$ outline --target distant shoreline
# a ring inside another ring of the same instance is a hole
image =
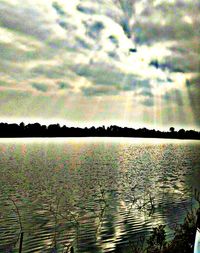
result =
[[[165,137],[167,138],[159,137],[131,137],[117,136],[113,137],[109,136],[70,136],[66,137],[58,136],[60,137],[50,136],[51,137],[45,136],[41,137],[41,136],[36,137],[38,136],[30,137],[32,136],[26,137],[28,136],[16,137],[4,137],[0,136],[0,139],[34,139],[32,140],[37,139],[65,139],[76,138],[74,139],[82,138],[80,139],[87,138],[97,138],[101,139],[106,138],[114,139],[118,138],[131,139],[136,139],[134,138],[141,139],[153,139],[170,140],[182,140],[200,141],[200,139],[194,138],[195,139],[189,138],[175,138]]]
[[[23,122],[19,124],[0,123],[0,138],[73,138],[96,137],[100,138],[104,137],[113,138],[146,138],[167,139],[190,140],[200,140],[200,132],[193,130],[189,130],[179,129],[177,132],[174,127],[170,127],[169,131],[163,131],[152,129],[142,128],[136,129],[125,127],[121,127],[114,125],[107,127],[103,126],[95,128],[94,126],[89,128],[85,127],[85,128],[61,126],[58,124],[53,124],[48,126],[37,123],[29,124],[25,125]]]

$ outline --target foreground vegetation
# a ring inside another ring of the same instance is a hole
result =
[[[153,230],[149,239],[147,239],[147,246],[141,245],[135,245],[134,243],[130,243],[130,247],[129,252],[134,253],[189,253],[193,253],[194,245],[196,230],[196,219],[197,215],[195,214],[198,212],[193,210],[189,212],[188,213],[183,224],[179,225],[176,229],[174,233],[174,237],[171,241],[167,242],[166,238],[165,225],[160,225],[157,227],[153,228]]]
[[[153,228],[151,235],[148,239],[142,238],[138,243],[130,242],[129,249],[128,253],[193,253],[194,247],[195,238],[197,226],[196,227],[197,217],[200,213],[200,194],[195,191],[195,198],[199,204],[196,208],[192,208],[187,214],[185,218],[184,223],[176,227],[174,233],[174,237],[171,241],[167,241],[166,236],[165,225],[160,225],[157,227]],[[126,251],[120,250],[116,252],[128,252]]]

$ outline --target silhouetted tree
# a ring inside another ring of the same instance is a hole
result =
[[[189,139],[200,139],[200,132],[193,130],[187,130],[181,129],[177,132],[174,127],[170,127],[169,132],[162,132],[154,129],[150,130],[146,128],[134,129],[126,127],[123,128],[115,125],[111,125],[110,127],[101,126],[96,128],[93,126],[90,128],[77,128],[71,127],[69,128],[65,126],[62,127],[58,124],[54,124],[47,126],[37,123],[25,125],[23,122],[19,124],[21,125],[4,123],[0,123],[0,137],[79,137],[96,136],[101,137],[105,136],[112,137],[135,137],[158,138],[177,138],[184,139],[182,138]]]

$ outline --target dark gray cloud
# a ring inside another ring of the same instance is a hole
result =
[[[198,29],[194,25],[197,21],[199,14],[199,1],[193,0],[195,1],[189,1],[179,0],[172,3],[166,1],[165,3],[161,2],[153,7],[151,3],[143,9],[140,17],[137,21],[135,27],[136,34],[136,38],[139,42],[143,43],[147,43],[160,40],[181,40],[184,38],[187,40],[194,36]],[[185,16],[189,16],[193,20],[194,24],[185,22],[184,19]],[[162,26],[160,20],[163,20]],[[197,17],[194,16],[197,15]]]
[[[190,80],[189,84],[186,85],[187,90],[193,114],[195,115],[195,121],[197,125],[200,125],[200,92],[200,74],[198,74],[198,75]]]
[[[94,96],[103,96],[116,95],[120,92],[114,88],[113,88],[106,86],[100,85],[98,86],[86,87],[82,88],[82,92],[84,96],[89,96],[87,97]]]
[[[63,82],[58,82],[58,85],[59,89],[63,89],[61,90],[65,89],[68,89],[73,87],[71,85],[67,83],[62,81]]]
[[[64,10],[59,4],[60,3],[54,2],[53,1],[52,6],[56,11],[58,15],[62,16],[66,16],[66,12]]]
[[[39,91],[43,92],[47,92],[48,90],[48,86],[44,84],[40,83],[32,83],[32,87]]]
[[[86,30],[87,30],[86,35],[87,35],[93,39],[96,39],[100,37],[101,35],[102,30],[106,27],[104,26],[103,22],[99,21],[95,21],[91,23],[85,22]]]
[[[90,15],[95,14],[95,12],[96,12],[94,8],[85,6],[84,7],[83,3],[77,5],[77,10],[85,14],[89,14]]]
[[[99,94],[103,95],[104,90],[106,95],[111,94],[119,94],[124,91],[128,92],[129,91],[137,91],[138,96],[152,97],[153,95],[151,91],[151,87],[150,80],[146,79],[142,79],[136,75],[130,74],[125,74],[116,68],[111,65],[100,63],[95,63],[91,65],[83,65],[79,66],[77,65],[72,67],[73,71],[79,76],[84,77],[88,80],[92,82],[93,86],[88,88],[83,88],[82,91],[84,95],[91,96],[95,96]]]
[[[144,101],[143,99],[141,103],[145,106],[150,107],[154,106],[154,100],[151,98],[145,98]]]
[[[106,64],[102,62],[103,63],[96,63],[89,65],[82,65],[78,66],[78,65],[72,67],[73,70],[77,75],[82,76],[93,82],[97,84],[103,85],[120,86],[120,84],[123,80],[125,76],[120,70],[116,69],[111,65]]]
[[[146,79],[142,80],[137,77],[136,77],[132,75],[131,75],[126,78],[128,79],[125,79],[125,84],[122,86],[121,87],[122,90],[129,91],[133,90],[138,91],[142,91],[139,93],[143,94],[143,90],[144,92],[150,89],[151,88],[150,81]]]
[[[108,37],[111,42],[117,46],[119,46],[119,42],[117,37],[113,35],[111,35]]]
[[[7,87],[11,86],[9,85],[11,84],[5,81],[1,80],[0,81],[0,86]]]
[[[149,80],[140,80],[136,75],[130,74],[126,74],[122,73],[119,69],[116,68],[111,65],[106,64],[102,62],[103,63],[98,62],[100,63],[95,63],[91,65],[82,65],[78,66],[78,65],[72,67],[73,71],[78,75],[86,78],[94,83],[94,84],[99,85],[104,85],[113,86],[120,91],[125,90],[125,91],[137,89],[135,88],[140,87],[150,87],[150,85]]]
[[[50,79],[58,79],[64,77],[69,72],[62,67],[64,66],[52,66],[45,64],[47,65],[39,65],[31,70],[32,76],[36,77],[40,76],[41,77],[46,77]]]
[[[44,14],[40,8],[37,8],[37,5],[32,4],[26,5],[27,4],[21,5],[20,2],[15,6],[12,5],[8,2],[4,2],[4,1],[0,3],[0,22],[3,27],[11,29],[29,35],[39,38],[41,40],[48,40],[50,36],[56,36],[55,29],[52,28],[57,26],[54,22],[54,18],[48,19],[48,18],[44,16]]]
[[[183,100],[184,100],[183,95],[181,91],[177,89],[171,89],[171,90],[166,92],[163,96],[163,99],[169,103],[172,102],[170,103],[174,103],[180,106],[183,106],[184,105]]]
[[[142,89],[142,91],[138,94],[145,96],[146,97],[150,97],[150,98],[154,96],[152,92],[150,91],[152,90],[148,90]]]
[[[109,57],[117,61],[121,60],[120,59],[118,54],[116,53],[118,52],[113,51],[109,51],[108,54]]]
[[[35,35],[42,39],[46,39],[48,35],[48,30],[43,29],[41,33],[40,29],[40,25],[35,23],[35,21],[31,23],[30,21],[30,17],[32,17],[32,19],[37,20],[39,17],[39,12],[38,14],[35,10],[29,9],[18,9],[18,8],[14,10],[13,9],[10,5],[5,3],[3,7],[1,3],[1,11],[0,20],[2,25],[7,28],[20,31],[30,35]]]
[[[76,44],[79,49],[82,48],[86,49],[90,49],[93,47],[83,39],[79,37],[77,37],[76,40]]]

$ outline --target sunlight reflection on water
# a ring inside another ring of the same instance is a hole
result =
[[[120,138],[69,138],[35,139],[30,138],[26,139],[0,139],[0,197],[2,205],[0,207],[0,221],[1,225],[0,236],[4,240],[0,242],[0,249],[5,249],[7,244],[12,244],[18,232],[18,223],[16,214],[13,210],[13,206],[4,199],[8,197],[13,198],[19,207],[22,217],[25,235],[23,248],[25,252],[45,252],[57,246],[58,253],[72,244],[78,252],[110,252],[126,245],[129,245],[129,241],[137,241],[140,236],[148,235],[152,228],[160,224],[168,224],[167,233],[170,238],[174,225],[182,221],[192,200],[191,180],[199,182],[198,177],[194,176],[200,165],[199,149],[200,145],[199,141],[161,139]]]
[[[103,142],[122,143],[134,143],[138,144],[147,143],[153,144],[168,143],[187,143],[185,144],[194,143],[200,143],[200,141],[198,140],[185,140],[181,139],[181,140],[177,139],[173,139],[153,138],[137,138],[117,137],[68,137],[64,138],[57,137],[59,138],[0,138],[0,143],[60,143],[62,144],[67,142],[72,143],[83,143],[81,142],[88,143],[92,142],[99,143]]]

